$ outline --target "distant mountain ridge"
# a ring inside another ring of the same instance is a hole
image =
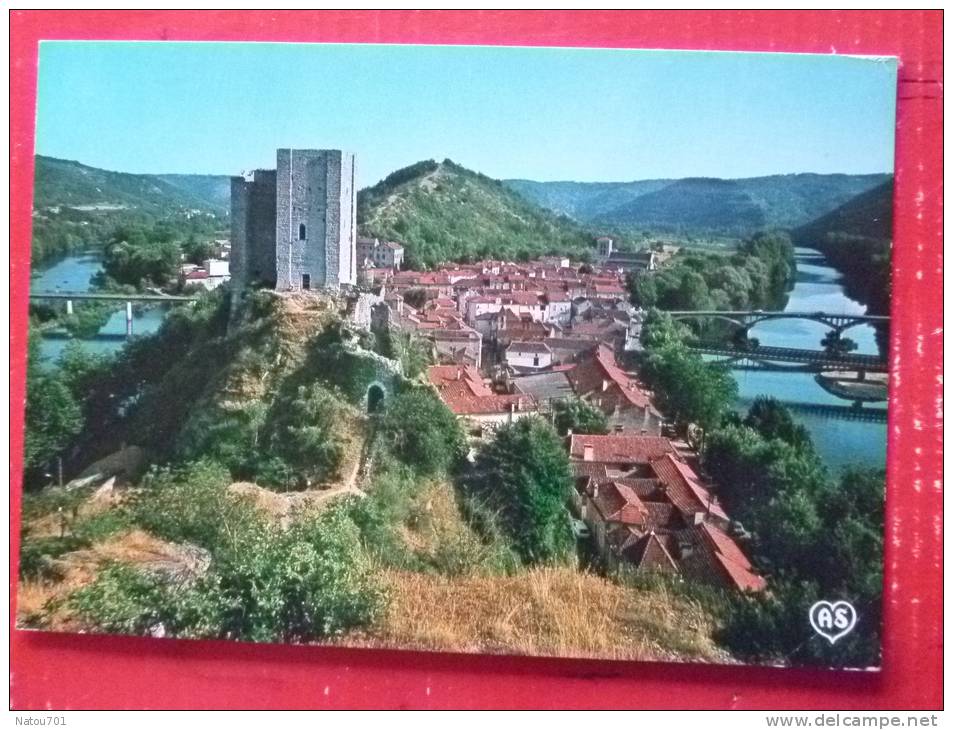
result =
[[[505,180],[504,184],[538,205],[569,216],[580,222],[609,228],[636,229],[671,232],[746,235],[763,228],[796,228],[817,219],[889,179],[887,174],[854,175],[802,173],[738,179],[705,178],[659,179],[615,183],[541,182],[521,179]]]
[[[222,214],[228,210],[228,198],[221,199],[222,185],[228,186],[229,177],[209,175],[158,175],[115,172],[93,167],[74,161],[36,155],[35,160],[34,207],[40,209],[61,206],[76,208],[131,209],[153,214],[192,210]]]
[[[165,182],[224,212],[229,210],[231,198],[231,177],[226,175],[196,174],[162,174],[155,177]]]

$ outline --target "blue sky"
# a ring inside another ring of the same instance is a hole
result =
[[[433,46],[183,43],[43,42],[40,51],[36,152],[130,173],[235,173],[256,167],[273,167],[276,147],[345,148],[357,154],[360,184],[369,186],[393,170],[422,159],[447,157],[493,177],[547,180],[609,181],[692,176],[742,177],[793,172],[879,173],[893,169],[896,68],[895,61],[841,56]]]

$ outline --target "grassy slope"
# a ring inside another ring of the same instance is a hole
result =
[[[530,257],[552,253],[570,253],[581,254],[590,250],[592,237],[572,222],[540,208],[524,199],[501,183],[445,160],[441,163],[426,162],[398,171],[376,185],[360,192],[358,202],[358,219],[362,233],[401,241],[406,245],[409,265],[433,266],[447,260],[474,260],[485,257],[508,258]]]
[[[661,590],[642,591],[624,588],[603,578],[568,567],[539,568],[512,575],[443,576],[401,571],[386,571],[383,576],[393,596],[386,616],[373,630],[352,638],[348,643],[409,647],[426,650],[660,661],[671,660],[726,661],[728,657],[712,641],[713,621],[699,606]]]
[[[714,620],[702,607],[659,586],[647,591],[627,588],[569,565],[520,570],[506,574],[488,566],[492,557],[463,517],[450,484],[431,481],[417,495],[399,531],[405,549],[427,562],[449,555],[461,555],[460,561],[443,560],[453,570],[414,570],[382,565],[380,573],[392,599],[384,616],[369,629],[346,636],[340,643],[370,646],[410,647],[424,650],[651,660],[727,661],[729,657],[713,642]]]

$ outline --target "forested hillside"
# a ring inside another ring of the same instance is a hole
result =
[[[848,293],[868,305],[872,313],[889,314],[892,228],[893,224],[893,181],[892,176],[888,181],[867,192],[860,195],[828,214],[794,231],[793,237],[796,244],[820,249],[837,269],[843,272]]]
[[[226,175],[183,174],[165,174],[156,176],[160,180],[169,184],[222,212],[226,212],[230,207],[231,192],[230,177]]]
[[[223,206],[196,192],[203,188],[212,189],[215,176],[197,176],[193,185],[183,180],[194,176],[168,176],[177,178],[176,184],[156,175],[141,175],[107,171],[76,162],[37,155],[35,161],[33,234],[31,252],[34,263],[73,251],[102,247],[120,226],[151,226],[160,222],[184,239],[190,235],[207,236],[226,227],[227,200]]]
[[[529,200],[551,211],[568,216],[579,221],[589,221],[606,215],[641,196],[657,191],[671,184],[674,180],[642,180],[622,183],[608,182],[598,182],[588,183],[569,181],[541,182],[522,179],[511,179],[503,181],[505,185]]]
[[[430,159],[395,172],[374,186],[360,191],[358,198],[358,219],[361,233],[401,241],[407,248],[407,264],[411,267],[430,267],[444,261],[456,260],[463,261],[490,258],[527,259],[546,254],[571,254],[581,258],[590,254],[593,238],[588,232],[567,218],[551,213],[526,200],[496,180],[462,167],[448,160],[438,163]]]
[[[36,155],[34,207],[41,210],[53,206],[66,206],[83,208],[98,207],[105,209],[135,209],[146,212],[166,214],[179,210],[183,211],[222,212],[222,206],[214,206],[203,196],[198,195],[181,180],[193,176],[166,176],[179,181],[172,182],[159,175],[143,175],[109,171],[85,165],[78,162]],[[202,179],[215,176],[194,176]]]
[[[887,175],[792,174],[740,179],[688,178],[677,180],[651,180],[617,183],[538,182],[523,180],[507,180],[506,184],[528,199],[546,208],[569,215],[578,221],[611,228],[687,234],[715,234],[745,236],[763,228],[791,228],[804,225],[885,181]]]

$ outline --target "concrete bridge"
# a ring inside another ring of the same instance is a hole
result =
[[[820,312],[742,310],[674,310],[666,312],[676,320],[695,320],[714,319],[727,322],[741,331],[746,332],[758,324],[769,321],[791,319],[814,321],[825,325],[839,335],[846,330],[859,325],[881,325],[889,323],[889,316],[836,314]]]
[[[168,295],[160,293],[149,293],[121,294],[98,292],[30,292],[30,301],[65,301],[67,315],[73,314],[73,301],[108,301],[121,302],[125,304],[126,326],[125,335],[119,337],[131,337],[133,333],[133,303],[184,303],[198,301],[198,296]],[[106,338],[112,338],[108,334]]]
[[[786,372],[811,372],[815,373],[827,370],[855,370],[863,372],[887,372],[888,363],[878,355],[847,353],[834,354],[823,350],[815,350],[762,346],[742,348],[723,343],[696,343],[689,346],[693,351],[718,357],[717,362],[723,362],[735,369],[762,370],[770,370]],[[793,365],[783,365],[779,363],[793,363]]]

